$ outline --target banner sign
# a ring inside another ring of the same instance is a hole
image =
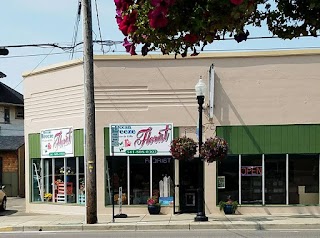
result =
[[[241,176],[262,176],[262,166],[241,166]]]
[[[173,123],[168,123],[166,124],[110,124],[111,131],[110,136],[110,146],[112,153],[116,156],[124,156],[159,155],[170,155],[170,145],[173,138]]]
[[[74,147],[73,128],[69,127],[70,128],[51,129],[47,129],[43,130],[40,132],[41,154],[41,158],[64,157],[73,157],[74,155]]]
[[[159,202],[161,205],[162,206],[168,206],[173,205],[173,197],[159,197]]]

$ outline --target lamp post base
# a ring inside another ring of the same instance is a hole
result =
[[[197,214],[195,218],[194,219],[195,223],[196,222],[208,221],[208,217],[202,214]]]

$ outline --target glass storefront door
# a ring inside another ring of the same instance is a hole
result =
[[[244,204],[262,204],[262,156],[260,155],[245,155],[241,156],[241,190],[241,203]]]
[[[285,204],[286,202],[286,155],[265,155],[265,204]]]

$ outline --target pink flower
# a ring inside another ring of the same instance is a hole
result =
[[[121,11],[125,11],[128,10],[129,6],[133,4],[135,2],[132,0],[114,0],[115,6],[116,4],[116,9]]]
[[[125,47],[126,51],[127,52],[131,54],[132,55],[137,55],[137,53],[135,51],[136,47],[135,46],[133,43],[128,41],[127,38],[128,37],[124,38],[124,41],[123,46]]]
[[[122,21],[122,17],[117,15],[115,18],[116,18],[116,23],[117,21],[118,26],[120,26],[120,24]]]
[[[137,11],[135,10],[130,13],[130,15],[126,15],[120,20],[121,19],[116,19],[119,20],[118,26],[119,24],[119,28],[125,36],[126,36],[131,33],[135,32],[137,29],[138,28],[134,25],[136,21],[137,17]]]
[[[239,5],[242,4],[244,0],[231,0],[229,1],[235,5]]]
[[[164,7],[171,6],[175,3],[175,0],[151,0],[151,5],[155,7],[162,6],[166,6]]]
[[[153,10],[152,10],[148,13],[149,23],[151,27],[157,29],[157,28],[161,28],[166,27],[168,23],[168,18],[167,20],[166,16],[168,12],[167,8],[162,7],[158,7]]]
[[[192,34],[187,34],[184,36],[184,40],[189,43],[194,44],[198,39],[198,37],[196,35]]]

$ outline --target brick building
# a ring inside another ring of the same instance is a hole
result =
[[[24,120],[23,95],[0,82],[0,185],[4,185],[6,186],[5,190],[8,196],[17,196],[24,197],[25,195],[24,163],[24,131],[23,126]]]

